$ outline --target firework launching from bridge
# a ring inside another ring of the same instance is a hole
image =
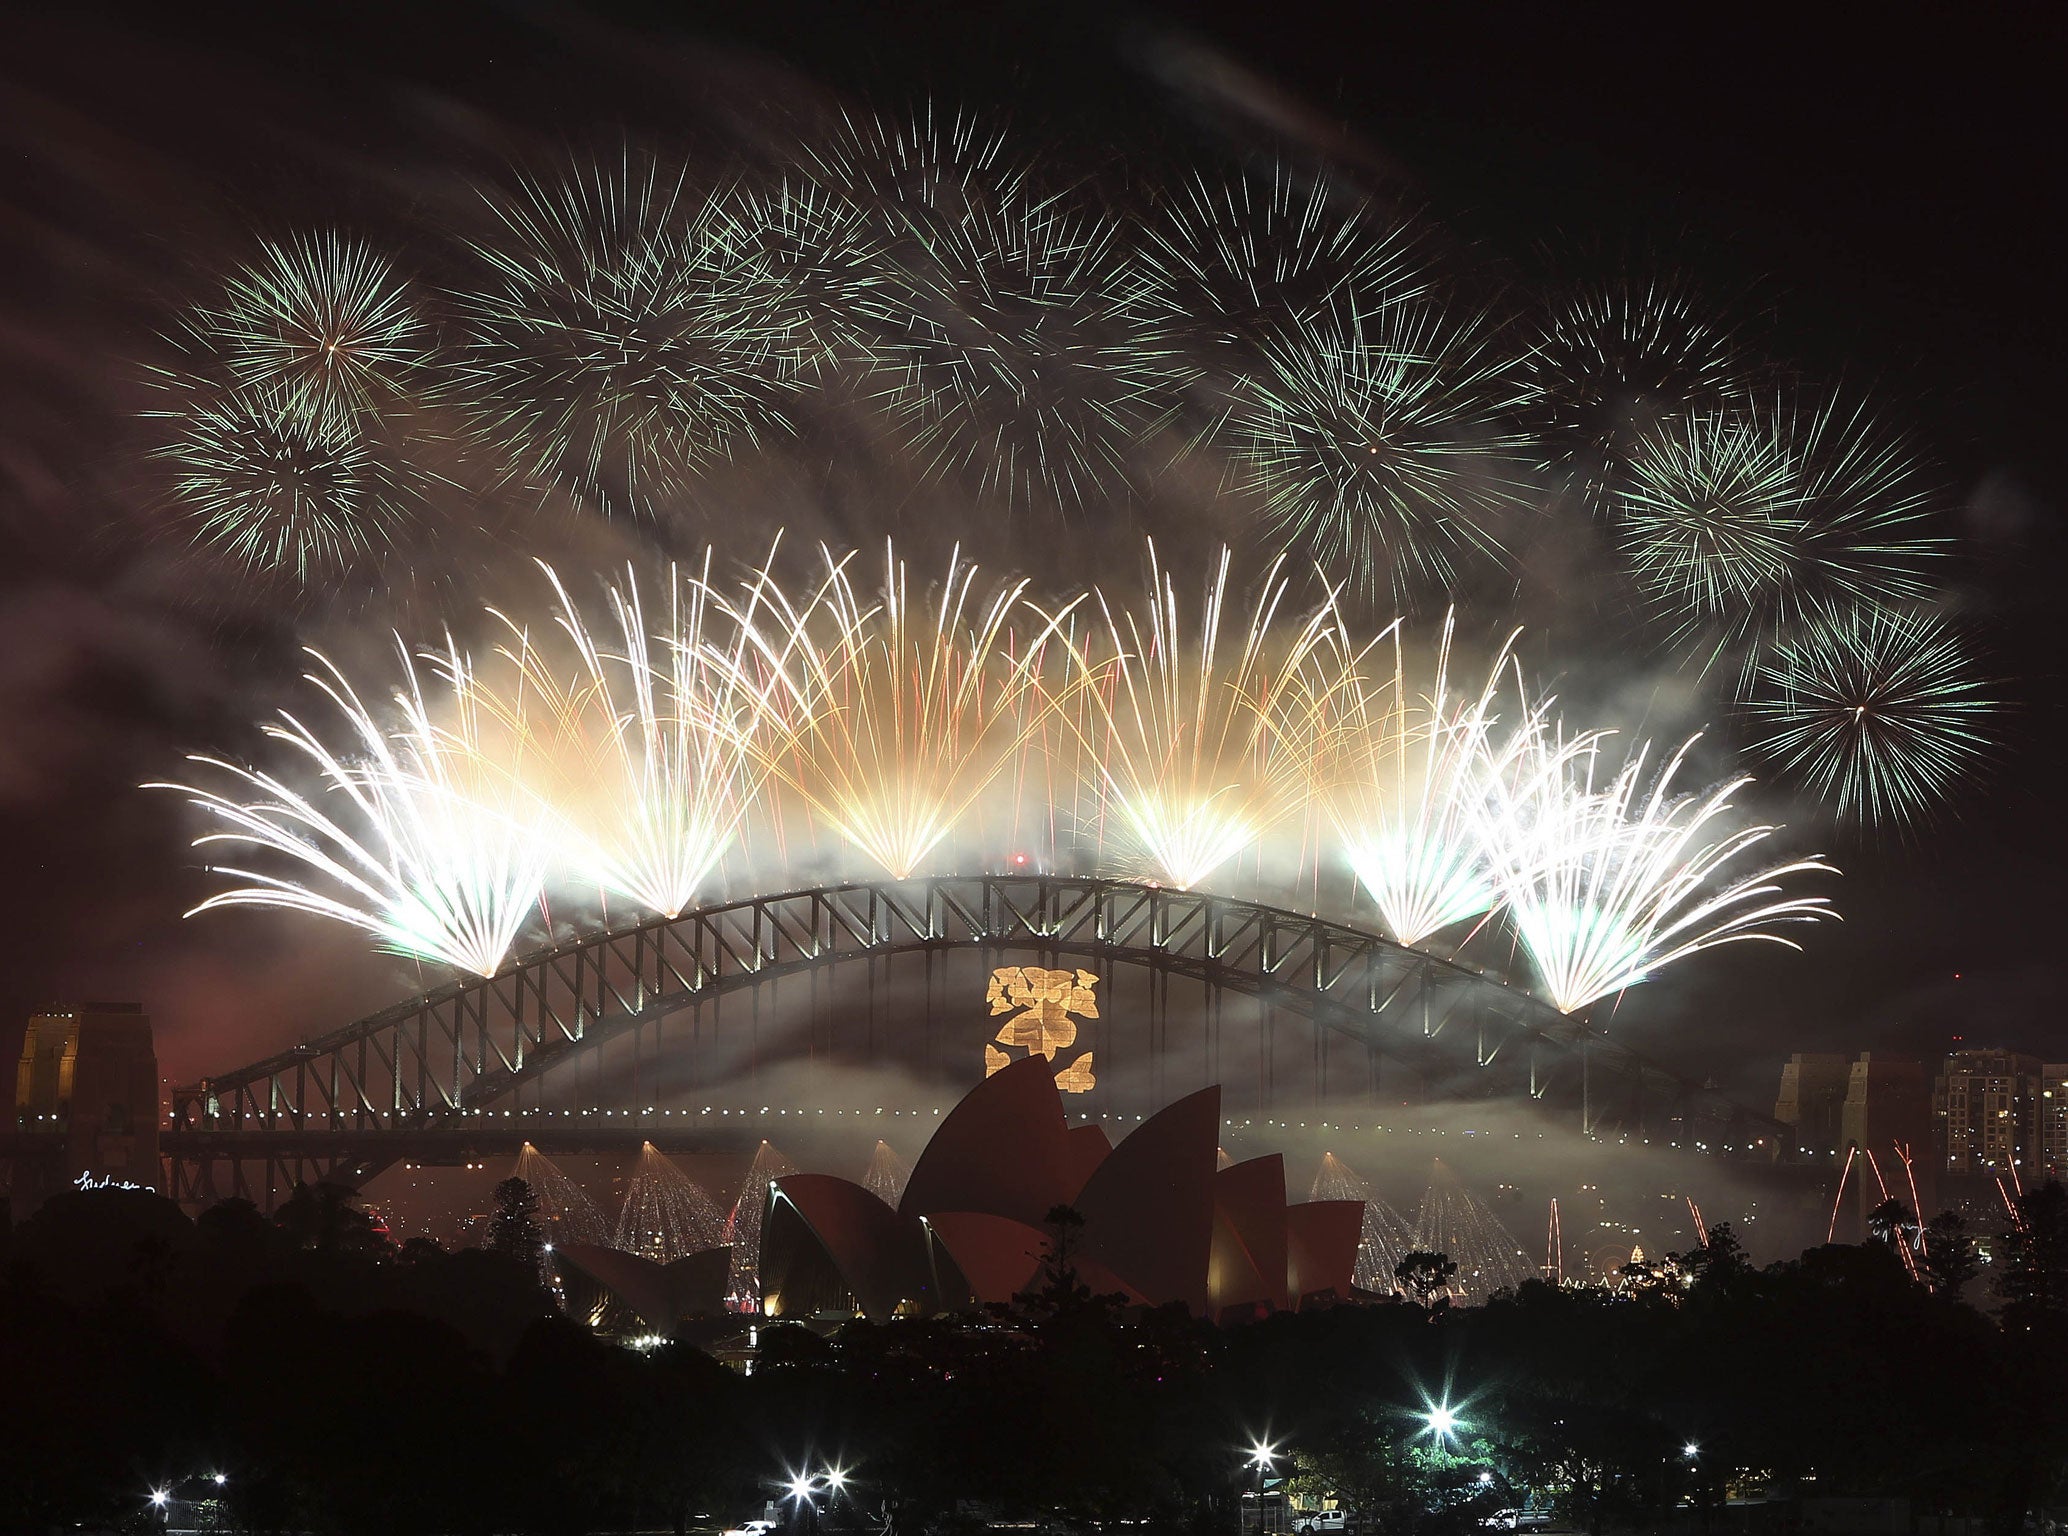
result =
[[[189,759],[231,785],[224,791],[160,784],[187,797],[216,824],[195,846],[245,848],[276,856],[294,875],[224,864],[213,871],[246,882],[203,901],[193,912],[233,906],[279,907],[341,921],[370,933],[383,949],[483,975],[494,975],[536,908],[546,877],[549,847],[527,797],[511,774],[512,754],[474,698],[470,664],[455,650],[433,660],[434,680],[444,686],[436,709],[406,648],[401,657],[403,681],[390,700],[400,726],[383,724],[334,665],[318,654],[310,679],[335,707],[348,746],[338,749],[286,711],[264,732],[302,762],[318,786],[308,793],[269,773],[208,756]]]
[[[770,769],[848,842],[895,879],[913,875],[1018,755],[1039,719],[1021,707],[1031,683],[1026,666],[1008,652],[1007,629],[1026,582],[1005,583],[985,597],[976,590],[977,568],[955,552],[935,596],[910,591],[905,563],[886,545],[883,588],[874,603],[857,587],[848,558],[825,551],[826,576],[810,598],[793,602],[765,574],[755,599],[767,622],[748,626],[754,648],[775,679],[762,752]]]
[[[1239,633],[1226,614],[1232,551],[1223,549],[1194,630],[1185,625],[1173,578],[1158,565],[1152,544],[1149,553],[1149,601],[1140,613],[1116,606],[1099,594],[1104,630],[1094,649],[1072,650],[1079,682],[1096,706],[1087,745],[1108,802],[1108,828],[1138,873],[1189,890],[1270,831],[1306,800],[1314,774],[1313,744],[1327,692],[1302,675],[1324,654],[1330,608],[1275,633],[1276,618],[1289,586],[1278,561],[1267,571],[1246,624]]]
[[[685,580],[670,570],[665,612],[650,623],[633,573],[607,593],[615,631],[615,649],[600,640],[551,568],[544,569],[557,601],[556,629],[577,658],[571,675],[556,666],[551,641],[535,641],[525,624],[503,615],[511,636],[500,653],[512,674],[491,687],[477,685],[480,708],[492,711],[528,754],[517,776],[541,802],[542,823],[551,830],[555,864],[573,885],[626,898],[651,914],[673,917],[692,904],[731,845],[767,769],[754,745],[771,700],[746,664],[750,626],[713,592],[708,554],[701,575]]]
[[[1692,796],[1673,790],[1686,748],[1647,789],[1645,748],[1599,789],[1600,732],[1570,732],[1529,696],[1504,645],[1477,690],[1451,691],[1451,619],[1437,648],[1432,692],[1416,694],[1398,628],[1360,645],[1333,602],[1284,618],[1289,578],[1274,563],[1242,613],[1224,548],[1193,623],[1150,547],[1151,602],[1135,611],[1097,593],[1099,620],[1078,630],[1077,602],[1045,613],[1012,581],[984,593],[958,553],[932,593],[913,593],[904,562],[886,545],[881,593],[865,593],[847,556],[825,549],[815,585],[786,588],[771,558],[726,599],[709,578],[671,575],[666,612],[649,614],[632,579],[608,591],[613,636],[606,645],[550,570],[556,623],[540,636],[512,616],[488,678],[453,649],[435,659],[435,700],[409,662],[387,726],[328,663],[316,679],[344,718],[343,745],[289,717],[268,730],[314,773],[313,794],[265,772],[196,759],[255,795],[185,790],[218,824],[201,841],[253,844],[299,864],[299,879],[267,868],[227,870],[247,883],[203,904],[287,906],[361,926],[388,948],[493,975],[549,886],[591,899],[598,890],[670,918],[695,904],[750,815],[782,834],[788,808],[895,878],[922,873],[988,795],[1013,800],[1012,819],[1060,818],[1059,838],[1154,883],[1195,889],[1302,811],[1321,811],[1395,939],[1410,945],[1498,909],[1530,955],[1545,997],[1570,1012],[1702,950],[1825,914],[1824,898],[1794,896],[1784,886],[1829,867],[1808,858],[1741,875],[1744,856],[1775,829],[1746,825],[1731,803],[1744,778]],[[1362,669],[1392,639],[1391,678],[1374,681]],[[1081,794],[1099,807],[1094,828],[1073,807]]]
[[[1647,785],[1649,742],[1637,748],[1604,788],[1594,782],[1603,748],[1600,738],[1587,739],[1576,752],[1551,733],[1542,733],[1533,748],[1552,760],[1545,770],[1514,780],[1520,786],[1500,809],[1488,844],[1507,917],[1528,954],[1543,995],[1566,1014],[1645,981],[1666,966],[1727,942],[1764,941],[1800,948],[1771,927],[1832,916],[1828,897],[1788,895],[1787,883],[1801,876],[1836,873],[1822,858],[1800,858],[1741,874],[1744,857],[1778,829],[1765,825],[1744,825],[1732,813],[1732,797],[1750,781],[1742,776],[1689,795],[1674,787],[1694,740],[1683,745]]]
[[[1393,630],[1394,664],[1391,678],[1370,687],[1355,664],[1344,668],[1342,723],[1324,798],[1326,812],[1358,881],[1377,904],[1387,932],[1403,944],[1418,946],[1438,932],[1492,910],[1498,898],[1486,844],[1487,809],[1497,780],[1515,773],[1541,723],[1517,698],[1516,713],[1503,730],[1497,702],[1514,637],[1500,649],[1477,696],[1452,692],[1449,674],[1455,612],[1446,615],[1429,692],[1413,691],[1399,626]]]

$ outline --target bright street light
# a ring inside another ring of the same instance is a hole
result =
[[[163,1488],[156,1488],[149,1494],[149,1501],[152,1506],[159,1509],[163,1509],[167,1507],[170,1501],[170,1495],[168,1490]]]
[[[1446,1403],[1425,1412],[1422,1416],[1428,1429],[1434,1437],[1440,1440],[1449,1438],[1460,1426],[1460,1421]]]
[[[844,1490],[847,1480],[847,1476],[844,1470],[839,1468],[831,1468],[824,1474],[829,1490],[834,1493],[838,1493]]]
[[[211,1480],[214,1485],[220,1487],[226,1484],[227,1480],[226,1474],[222,1472],[216,1472],[211,1475]]]
[[[1696,1442],[1687,1442],[1683,1448],[1684,1456],[1691,1460],[1698,1456],[1700,1447]]]
[[[1248,1464],[1261,1469],[1269,1469],[1275,1461],[1277,1453],[1272,1445],[1263,1441],[1258,1441],[1253,1444],[1249,1457]]]

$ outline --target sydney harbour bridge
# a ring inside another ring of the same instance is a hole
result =
[[[514,1155],[527,1141],[548,1155],[636,1150],[648,1141],[664,1152],[724,1151],[834,1116],[932,1116],[984,1073],[995,1019],[986,1016],[984,979],[1001,967],[1048,967],[1080,975],[1098,998],[1095,1014],[1075,1021],[1084,1066],[1072,1113],[1130,1121],[1193,1088],[1219,1082],[1233,1122],[1437,1100],[1536,1102],[1545,1115],[1585,1134],[1641,1136],[1732,1157],[1772,1150],[1784,1129],[1696,1085],[1500,979],[1337,922],[1239,899],[1117,880],[1049,874],[998,874],[842,884],[753,897],[597,932],[516,959],[494,976],[450,983],[252,1064],[177,1090],[162,1143],[173,1197],[191,1205],[241,1195],[270,1208],[299,1181],[361,1184],[400,1162],[449,1165]]]

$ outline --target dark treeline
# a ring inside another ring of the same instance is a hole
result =
[[[215,1498],[237,1528],[334,1532],[567,1532],[739,1521],[778,1495],[785,1475],[839,1466],[850,1473],[848,1520],[945,1531],[986,1516],[1230,1532],[1260,1443],[1298,1490],[1334,1492],[1389,1531],[1467,1531],[1493,1508],[1554,1501],[1584,1529],[1654,1529],[1681,1503],[1698,1522],[1734,1486],[1908,1498],[1917,1511],[1980,1515],[2004,1533],[2060,1494],[2068,1449],[2068,1194],[2053,1184],[2023,1197],[2021,1223],[1982,1267],[1954,1223],[1934,1223],[1928,1265],[1902,1255],[1915,1224],[1884,1220],[1885,1241],[1823,1247],[1757,1270],[1722,1226],[1702,1249],[1631,1277],[1621,1293],[1531,1283],[1475,1309],[1400,1301],[1319,1309],[1218,1328],[1170,1311],[1133,1317],[1083,1292],[1064,1265],[1012,1315],[845,1324],[828,1338],[793,1325],[763,1326],[753,1372],[729,1369],[687,1337],[642,1351],[607,1343],[558,1313],[524,1257],[528,1233],[498,1231],[502,1251],[387,1243],[339,1190],[300,1191],[272,1220],[231,1201],[191,1222],[155,1195],[103,1191],[62,1195],[7,1234],[0,1305],[0,1529],[149,1528],[151,1490]],[[1457,1420],[1445,1437],[1428,1427],[1439,1407]]]

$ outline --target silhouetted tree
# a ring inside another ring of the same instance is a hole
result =
[[[365,1255],[377,1253],[386,1246],[371,1217],[356,1204],[357,1192],[349,1187],[325,1181],[312,1186],[299,1182],[274,1214],[274,1224],[300,1248],[324,1254]]]
[[[1870,1210],[1866,1218],[1868,1229],[1873,1239],[1892,1247],[1910,1243],[1917,1228],[1917,1217],[1899,1197],[1889,1196]]]
[[[538,1219],[539,1201],[526,1180],[513,1176],[498,1183],[494,1191],[495,1207],[489,1218],[485,1245],[488,1250],[536,1269],[542,1264],[545,1239],[543,1229]]]
[[[1395,1267],[1394,1278],[1425,1309],[1429,1308],[1437,1292],[1445,1290],[1457,1273],[1458,1265],[1447,1254],[1422,1250],[1406,1252]]]
[[[1980,1263],[1965,1218],[1955,1211],[1946,1211],[1932,1218],[1925,1228],[1924,1249],[1919,1261],[1933,1293],[1953,1300],[1961,1300],[1963,1288],[1979,1273]]]
[[[2051,1180],[2017,1198],[2014,1224],[2004,1239],[2004,1264],[1997,1281],[1998,1292],[2005,1301],[2004,1320],[2007,1327],[2030,1328],[2038,1324],[2068,1321],[2068,1192],[2058,1180]]]

